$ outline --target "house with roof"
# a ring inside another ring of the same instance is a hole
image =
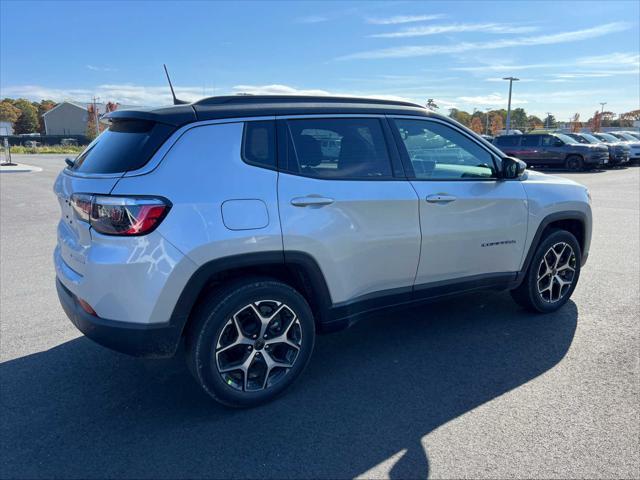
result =
[[[46,135],[85,135],[87,129],[88,111],[86,106],[68,101],[63,101],[42,115]]]
[[[86,134],[89,111],[86,104],[70,101],[63,101],[42,115],[45,129],[45,135],[50,135],[73,136]],[[106,113],[106,104],[102,103],[96,103],[97,110],[100,117]],[[128,107],[117,104],[117,108],[121,109]]]

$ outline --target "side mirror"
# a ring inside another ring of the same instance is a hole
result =
[[[519,159],[512,157],[504,157],[502,160],[502,178],[507,179],[515,179],[520,177],[525,171],[527,164]]]

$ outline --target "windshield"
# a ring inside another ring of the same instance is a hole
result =
[[[583,133],[579,135],[590,143],[596,144],[598,143],[602,143],[602,141],[592,135],[584,133]]]
[[[609,134],[603,133],[598,133],[593,135],[602,140],[606,143],[616,143],[621,141],[617,138]]]
[[[555,136],[563,141],[568,144],[578,144],[579,142],[571,137],[567,135],[563,134],[555,134]]]
[[[626,133],[620,133],[619,135],[623,138],[628,141],[634,142],[638,142],[638,139],[633,136],[633,135]]]

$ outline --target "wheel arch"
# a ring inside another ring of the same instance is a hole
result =
[[[587,215],[583,212],[577,210],[573,211],[567,211],[552,213],[543,218],[538,227],[529,248],[522,267],[518,275],[519,280],[522,280],[526,274],[534,254],[540,243],[552,230],[559,229],[565,230],[571,233],[576,237],[582,253],[584,253],[585,245],[587,234],[586,230],[587,226]],[[582,263],[584,264],[586,258],[583,254]]]
[[[189,327],[192,312],[201,301],[223,283],[244,277],[263,277],[282,281],[299,291],[310,305],[317,328],[326,322],[331,304],[331,297],[323,274],[317,262],[307,253],[296,251],[287,252],[277,251],[267,251],[229,256],[213,260],[204,264],[198,268],[186,283],[173,310],[170,321],[181,333],[181,339]]]

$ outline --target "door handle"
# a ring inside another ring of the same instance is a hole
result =
[[[303,197],[297,197],[292,199],[290,203],[294,206],[298,207],[317,206],[322,206],[329,205],[334,203],[334,199],[326,197],[316,196],[305,196]]]
[[[426,197],[426,201],[430,203],[448,203],[452,202],[456,200],[455,196],[440,194],[433,194],[435,195],[430,195]]]

